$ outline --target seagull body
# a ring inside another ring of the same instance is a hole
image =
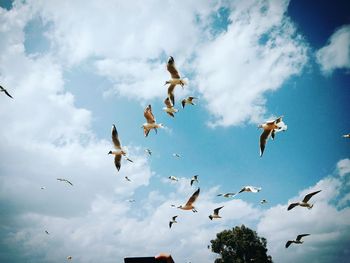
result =
[[[174,113],[176,113],[179,111],[173,107],[173,105],[170,100],[168,96],[164,101],[164,104],[167,106],[162,109],[170,116],[173,117],[175,117]]]
[[[62,178],[57,178],[58,182],[59,181],[65,182],[71,185],[72,187],[73,185],[69,180]]]
[[[297,240],[288,240],[285,246],[287,248],[293,243],[297,244],[301,244],[304,242],[300,240],[302,239],[300,238],[311,235],[309,234],[300,234],[302,235],[298,235],[296,239]]]
[[[197,211],[193,205],[193,204],[196,200],[198,197],[200,192],[200,188],[198,188],[196,192],[190,197],[185,205],[181,205],[177,208],[179,208],[183,210],[192,210],[193,212],[197,212]]]
[[[117,171],[119,171],[121,167],[121,160],[123,155],[127,161],[128,160],[129,162],[133,162],[132,160],[127,157],[126,156],[126,152],[122,147],[119,139],[117,130],[115,125],[113,124],[112,126],[111,135],[115,150],[116,151],[109,151],[108,154],[111,154],[115,156],[114,158],[114,162],[115,166],[117,169]]]
[[[157,128],[164,128],[164,126],[163,125],[159,123],[158,125],[156,122],[156,120],[152,112],[152,110],[151,105],[149,105],[145,108],[144,113],[144,117],[145,117],[147,122],[142,125],[143,129],[144,129],[144,133],[145,137],[147,137],[150,131],[150,130],[154,129],[157,134]]]
[[[165,82],[165,86],[166,84],[170,84],[168,88],[168,96],[172,103],[172,105],[175,105],[174,90],[176,86],[177,85],[181,85],[182,87],[187,84],[185,80],[183,79],[181,79],[180,75],[175,65],[174,59],[171,55],[168,60],[167,66],[167,70],[168,70],[171,76],[171,79]]]
[[[346,134],[341,137],[347,138],[350,138],[350,134]]]
[[[267,200],[264,199],[259,202],[262,204],[268,203],[267,202]]]
[[[261,187],[247,186],[243,187],[238,193],[247,192],[257,193],[257,192],[261,191]]]
[[[311,209],[313,206],[313,204],[309,204],[308,202],[311,198],[312,196],[317,194],[318,193],[322,191],[320,189],[319,191],[313,192],[306,195],[305,195],[304,199],[300,202],[293,203],[289,205],[287,210],[291,210],[292,209],[296,206],[307,207],[309,209]]]
[[[219,210],[223,208],[225,206],[221,206],[221,207],[214,209],[214,213],[210,215],[209,216],[210,220],[217,218],[221,218],[219,215]]]
[[[282,117],[284,116],[282,116],[272,121],[267,121],[267,122],[258,126],[258,128],[262,128],[263,130],[263,132],[260,137],[260,158],[263,155],[267,140],[271,136],[273,140],[275,136],[276,131],[277,132],[283,131],[287,130],[287,125],[282,121]]]
[[[226,198],[230,198],[235,196],[237,194],[235,193],[223,193],[225,194],[221,193],[216,196],[222,196]]]
[[[194,175],[191,179],[190,183],[191,187],[195,181],[196,182],[199,183],[198,179],[198,175]]]
[[[1,86],[0,87],[0,92],[4,92],[7,96],[13,99],[13,97],[9,94],[7,90]]]
[[[169,176],[168,178],[173,181],[178,181],[178,178],[174,176]]]
[[[198,98],[190,96],[188,97],[184,99],[183,99],[181,103],[182,103],[182,107],[185,108],[185,105],[188,104],[192,105],[196,105],[193,101],[193,100]]]
[[[137,201],[134,199],[128,199],[127,201],[131,203]]]
[[[169,227],[170,229],[173,223],[177,223],[176,218],[179,216],[175,216],[171,218],[173,219],[170,221],[169,222]]]

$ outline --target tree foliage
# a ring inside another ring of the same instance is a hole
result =
[[[258,236],[256,232],[242,225],[241,227],[237,226],[230,230],[225,230],[217,234],[216,240],[211,240],[211,250],[215,253],[219,254],[221,256],[215,260],[215,263],[252,263],[250,262],[259,263],[272,263],[272,257],[267,255],[267,250],[266,246],[267,242],[265,238]]]

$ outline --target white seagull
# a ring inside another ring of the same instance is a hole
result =
[[[311,235],[309,234],[300,234],[302,235],[298,235],[296,239],[297,240],[288,240],[286,243],[285,248],[287,248],[293,243],[297,244],[301,244],[304,242],[300,240],[302,239],[300,238]]]
[[[172,103],[169,98],[168,96],[164,101],[164,103],[166,106],[167,107],[163,107],[163,109],[169,116],[174,117],[176,116],[173,114],[178,112],[178,110],[174,108]]]
[[[236,193],[220,193],[216,196],[222,196],[226,198],[230,198],[236,196]]]
[[[178,181],[179,179],[177,177],[173,176],[169,176],[168,178],[173,181]]]
[[[246,186],[242,188],[238,193],[238,194],[244,192],[249,192],[256,193],[260,191],[261,191],[262,188],[260,187],[248,186]]]
[[[283,131],[287,130],[287,125],[282,121],[282,117],[284,116],[282,116],[272,121],[267,121],[267,122],[258,126],[258,128],[262,128],[264,130],[260,137],[260,158],[263,155],[267,140],[270,136],[274,139],[275,135],[276,132]]]
[[[191,178],[190,185],[192,186],[194,182],[195,182],[199,183],[198,178],[199,175],[195,175]]]
[[[223,208],[225,206],[220,206],[222,207],[219,207],[215,209],[214,208],[214,213],[210,215],[209,216],[210,220],[217,218],[221,218],[219,215],[219,210]]]
[[[170,84],[170,86],[168,88],[168,96],[170,99],[173,105],[175,105],[174,92],[176,85],[181,85],[182,87],[187,84],[185,80],[180,77],[179,73],[176,68],[175,64],[174,59],[171,55],[168,60],[167,66],[167,70],[168,70],[171,76],[171,79],[165,82],[165,86],[166,84]]]
[[[291,210],[292,209],[296,206],[307,207],[309,209],[311,209],[313,206],[313,204],[309,204],[308,202],[312,197],[313,196],[322,191],[320,190],[318,191],[317,191],[310,193],[306,195],[305,195],[304,199],[300,202],[293,203],[289,205],[287,210]]]
[[[126,152],[122,147],[119,139],[117,130],[115,125],[113,123],[112,128],[111,135],[114,146],[114,149],[115,147],[116,151],[109,151],[108,154],[111,154],[115,156],[114,158],[114,162],[115,166],[117,169],[117,171],[119,171],[121,167],[121,160],[123,155],[127,161],[128,160],[129,162],[133,162],[132,160],[127,157],[126,156]]]
[[[195,191],[191,197],[190,197],[185,205],[181,205],[177,208],[179,208],[183,210],[192,210],[193,212],[197,212],[197,211],[193,205],[193,204],[196,200],[198,197],[200,192],[200,188],[198,188],[197,191]]]
[[[193,101],[193,100],[198,98],[191,96],[188,97],[183,99],[181,103],[182,103],[182,107],[185,108],[185,105],[188,104],[192,105],[196,105]]]
[[[128,199],[127,201],[131,203],[137,201],[134,199]]]
[[[259,202],[262,204],[264,204],[268,202],[266,201],[268,200],[264,199]]]
[[[72,187],[73,185],[69,180],[62,178],[57,178],[58,181],[65,182],[71,185]]]
[[[169,221],[169,227],[170,229],[173,223],[177,223],[176,218],[179,216],[175,215],[177,216],[173,216],[171,221]]]
[[[152,110],[151,105],[149,105],[145,108],[144,113],[144,117],[145,117],[147,122],[142,125],[143,130],[144,128],[144,133],[145,137],[147,137],[150,131],[150,130],[154,129],[157,134],[157,128],[164,128],[164,126],[163,125],[159,123],[158,125],[156,122],[156,120],[152,112]]]
[[[345,134],[341,137],[347,138],[350,138],[350,134]]]
[[[13,97],[8,93],[6,89],[1,86],[0,87],[0,92],[4,92],[7,96],[13,99]]]

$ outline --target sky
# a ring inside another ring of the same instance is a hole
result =
[[[346,1],[247,0],[227,1],[175,1],[171,0],[133,1],[62,1],[48,0],[8,1],[0,0],[0,83],[15,99],[0,93],[0,207],[0,262],[64,262],[69,255],[74,262],[122,262],[126,256],[152,256],[162,252],[171,253],[176,262],[213,262],[218,256],[207,247],[218,232],[245,224],[267,239],[268,254],[277,262],[346,262],[350,255],[350,140],[341,136],[350,133],[350,121],[348,117],[350,93],[350,4]],[[164,82],[171,77],[165,67],[169,56],[173,56],[180,74],[188,79],[188,86],[175,89],[175,107],[180,111],[171,119],[162,109],[168,92]],[[267,142],[263,157],[259,157],[259,130],[257,125],[282,115],[288,129]],[[107,154],[113,147],[111,136],[112,123],[116,125],[121,141],[133,163],[123,161],[118,173],[112,156]],[[145,138],[141,126],[145,121],[142,111],[151,103],[156,120],[166,126]],[[288,204],[303,199],[304,194],[317,190],[322,191],[310,200],[315,206],[310,210],[300,207],[287,211]],[[184,203],[199,186],[200,194],[195,204],[198,214],[173,208]],[[217,197],[219,193],[236,192],[246,185],[261,187],[260,193],[242,193],[231,199]],[[285,250],[285,242],[303,233],[309,233],[303,245],[292,245]],[[187,96],[195,96],[197,105],[181,108],[181,100]],[[211,221],[208,217],[219,205],[222,218]],[[199,174],[199,182],[190,187],[190,177]],[[178,222],[169,229],[168,223],[175,214]],[[65,178],[73,182],[73,187],[56,179]],[[179,182],[172,182],[167,178],[171,175],[178,177]],[[144,152],[147,148],[153,150],[150,157]],[[181,158],[174,158],[173,153],[181,154]],[[261,199],[269,202],[261,206]]]

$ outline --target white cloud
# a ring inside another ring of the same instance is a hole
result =
[[[347,158],[345,159],[340,160],[337,164],[337,169],[339,173],[340,176],[343,176],[350,173],[350,159]]]
[[[266,100],[264,96],[267,92],[279,89],[286,80],[293,75],[300,73],[307,60],[305,43],[297,33],[293,24],[286,15],[288,1],[237,1],[232,3],[231,12],[229,18],[231,22],[226,32],[222,33],[211,42],[203,44],[198,52],[197,64],[199,89],[208,103],[207,107],[214,117],[212,125],[220,125],[225,126],[242,124],[247,121],[254,122],[260,121],[266,112],[265,104]]]
[[[316,54],[317,62],[320,64],[322,72],[327,75],[332,73],[336,69],[341,68],[345,68],[350,69],[350,25],[345,25],[334,32],[328,41],[327,45],[318,50]]]

